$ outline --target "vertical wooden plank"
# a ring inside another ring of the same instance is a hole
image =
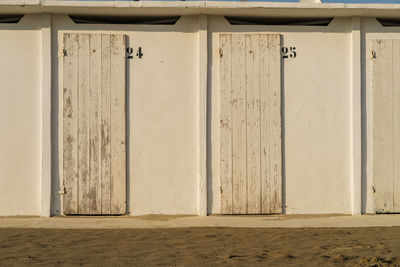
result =
[[[111,145],[111,96],[111,58],[110,35],[101,35],[102,49],[101,54],[102,54],[101,77],[101,108],[101,172],[101,189],[102,195],[101,214],[109,214],[111,211]]]
[[[260,177],[261,173],[260,158],[261,157],[260,152],[260,136],[261,132],[260,123],[260,68],[259,45],[259,34],[246,34],[245,38],[246,44],[246,77],[247,99],[247,157],[247,213],[252,214],[261,214],[261,190]]]
[[[63,202],[64,214],[76,214],[78,211],[78,181],[77,177],[78,171],[77,156],[77,131],[78,127],[77,118],[78,114],[77,111],[78,107],[77,102],[78,72],[78,34],[65,33],[64,36],[64,47],[65,51],[63,59],[63,175],[65,191]]]
[[[238,34],[231,35],[220,35],[220,54],[221,58],[220,67],[221,107],[220,111],[221,155],[221,213],[246,214],[271,213],[282,213],[282,205],[281,110],[281,69],[280,46],[280,35]],[[223,193],[231,187],[232,203]],[[226,57],[227,43],[231,45],[231,58]],[[227,90],[231,86],[231,93]]]
[[[268,59],[269,67],[270,114],[270,119],[269,123],[271,124],[270,145],[271,152],[270,155],[270,167],[271,173],[270,180],[271,178],[270,187],[270,201],[271,213],[282,213],[282,165],[281,136],[281,70],[280,39],[280,35],[272,34],[269,37],[269,61]]]
[[[372,47],[376,54],[373,65],[373,156],[373,172],[375,192],[374,198],[375,202],[375,210],[380,213],[393,212],[393,180],[394,170],[393,161],[394,157],[393,122],[393,57],[393,49],[392,40],[373,40]]]
[[[89,115],[89,34],[79,34],[78,55],[78,169],[78,189],[79,193],[78,212],[80,214],[89,214],[89,127],[88,123]]]
[[[101,139],[101,73],[101,36],[98,34],[90,34],[90,59],[89,90],[89,124],[90,134],[89,138],[90,146],[90,183],[89,181],[90,214],[101,214]]]
[[[233,34],[232,37],[232,106],[232,162],[233,174],[233,214],[247,214],[247,184],[246,133],[246,70],[245,66],[246,62],[245,39],[245,34]]]
[[[394,138],[393,136],[394,144],[393,148],[394,150],[394,161],[393,165],[394,169],[393,178],[393,212],[400,212],[400,40],[393,40],[393,90],[393,110]]]
[[[282,153],[281,148],[281,69],[280,46],[280,35],[272,34],[270,35],[261,35],[260,40],[260,56],[261,104],[261,190],[262,200],[261,207],[262,213],[282,213],[282,166],[281,157]]]
[[[221,183],[220,187],[221,197],[221,214],[232,214],[232,139],[231,103],[232,93],[232,84],[231,53],[232,55],[231,46],[231,34],[220,34],[220,48],[219,52],[220,56],[220,171]]]
[[[260,99],[261,110],[260,119],[261,132],[260,136],[261,142],[260,141],[261,149],[261,212],[265,214],[271,213],[270,200],[270,191],[269,193],[270,185],[270,142],[269,144],[270,136],[270,132],[269,113],[270,108],[269,97],[270,92],[269,81],[269,36],[266,34],[261,34],[260,37]]]
[[[111,202],[111,214],[124,214],[126,211],[126,148],[125,101],[125,67],[125,39],[123,35],[111,35],[111,86],[112,84],[111,93]]]

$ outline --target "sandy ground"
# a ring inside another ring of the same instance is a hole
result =
[[[400,227],[400,214],[380,215],[356,215],[325,214],[321,215],[266,215],[248,216],[242,215],[238,216],[218,215],[207,216],[159,215],[127,216],[58,216],[49,218],[43,217],[28,217],[24,216],[0,217],[0,228],[29,228],[74,229],[129,229],[152,228],[180,228],[203,227],[233,227],[256,228],[304,228],[309,227],[322,228],[326,227],[335,228],[366,227],[391,227],[396,226]]]
[[[19,265],[23,264],[36,265],[130,265],[145,266],[164,265],[171,266],[216,265],[257,266],[274,265],[285,266],[290,265],[325,266],[375,266],[400,265],[400,227],[347,228],[222,228],[179,228],[157,229],[26,229],[5,228],[0,229],[0,265]]]

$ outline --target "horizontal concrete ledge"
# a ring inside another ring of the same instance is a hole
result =
[[[127,216],[121,217],[55,217],[51,218],[17,217],[0,217],[0,228],[45,228],[68,229],[121,229],[144,228],[175,228],[198,227],[239,227],[262,228],[299,228],[310,227],[315,228],[328,227],[332,228],[361,227],[387,227],[400,226],[400,215],[360,215],[356,216],[342,215],[304,215],[260,216],[210,216],[206,217],[194,216],[149,215],[134,217]]]
[[[398,12],[400,9],[400,4],[355,4],[333,3],[267,2],[231,2],[227,1],[223,2],[215,1],[77,1],[55,0],[0,0],[0,13],[4,14],[6,13],[15,12],[27,14],[34,13],[53,13],[58,14],[73,13],[77,14],[124,15],[197,15],[201,14],[216,15],[268,16],[274,17],[295,16],[299,17],[346,16],[361,16],[398,17]]]
[[[0,5],[19,6],[31,6],[54,7],[60,6],[65,7],[115,7],[124,8],[128,7],[135,8],[147,8],[151,7],[156,8],[270,8],[303,9],[305,8],[330,9],[400,9],[400,4],[364,4],[328,3],[281,2],[247,2],[213,1],[147,1],[149,0],[141,1],[83,1],[53,0],[0,0]]]

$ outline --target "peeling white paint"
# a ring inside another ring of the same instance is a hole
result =
[[[61,197],[63,189],[58,176],[57,130],[59,77],[58,42],[64,32],[122,33],[128,35],[131,48],[142,47],[144,55],[142,59],[135,58],[128,63],[129,81],[129,114],[128,209],[131,215],[148,214],[208,214],[220,212],[219,149],[219,111],[218,34],[223,33],[278,33],[282,35],[284,46],[296,47],[297,57],[285,59],[283,65],[283,91],[284,211],[291,214],[318,213],[366,213],[374,211],[372,184],[372,120],[371,39],[400,39],[400,27],[382,27],[372,16],[390,17],[400,10],[400,5],[360,4],[286,3],[168,2],[169,6],[165,2],[25,1],[2,1],[0,13],[36,13],[25,16],[18,24],[0,24],[0,85],[0,120],[2,127],[0,134],[0,215],[47,215],[61,213]],[[113,14],[184,14],[176,25],[160,25],[74,24],[64,12],[87,14],[109,12]],[[336,17],[327,27],[305,26],[230,25],[222,15],[252,15],[276,16],[281,10],[280,16],[330,16]],[[48,113],[51,104],[51,128]],[[50,147],[52,152],[51,163],[48,154]],[[48,13],[52,16],[42,17],[41,13]],[[51,49],[51,62],[48,58]],[[51,165],[51,184],[49,178]]]

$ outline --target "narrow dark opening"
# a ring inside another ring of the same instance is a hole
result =
[[[68,15],[75,23],[82,24],[136,24],[159,25],[173,25],[179,20],[180,16],[138,16],[101,16],[79,15]]]
[[[302,26],[328,26],[333,19],[334,18],[279,18],[257,17],[236,17],[227,16],[225,17],[231,25],[279,25]]]
[[[0,15],[0,23],[13,23],[15,24],[19,22],[24,15],[18,14],[11,14],[13,15],[9,14],[11,15]]]
[[[377,18],[378,21],[382,26],[387,27],[400,27],[400,18]]]

